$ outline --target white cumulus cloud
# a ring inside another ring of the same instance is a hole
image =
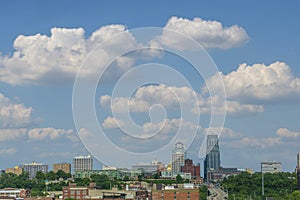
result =
[[[300,136],[300,132],[294,131],[292,131],[287,128],[279,128],[276,132],[277,135],[281,137],[290,138],[298,138]]]
[[[38,85],[49,84],[69,83],[73,81],[78,70],[84,60],[88,66],[81,70],[80,77],[84,77],[88,80],[100,71],[103,71],[112,58],[118,57],[121,51],[136,49],[143,47],[155,47],[144,53],[140,54],[140,58],[162,56],[156,49],[164,45],[176,48],[189,48],[187,43],[175,37],[166,30],[171,29],[187,35],[200,43],[207,48],[217,48],[226,49],[239,46],[248,40],[248,35],[244,29],[236,25],[229,27],[224,27],[220,22],[214,21],[207,21],[200,18],[195,18],[192,20],[175,17],[171,17],[167,23],[162,34],[155,37],[146,44],[139,43],[126,27],[125,25],[113,24],[100,27],[100,28],[87,37],[84,28],[51,28],[49,35],[40,34],[30,35],[19,35],[14,42],[14,52],[6,55],[0,55],[0,81],[13,85],[34,84]],[[106,75],[108,80],[118,77],[127,70],[131,68],[136,59],[134,56],[123,56],[117,59],[112,70],[108,70]],[[95,47],[99,47],[99,44],[102,44],[101,48],[97,48],[96,55],[92,56],[89,54]],[[85,60],[85,58],[90,55],[89,59]],[[108,40],[113,37],[114,39]]]
[[[182,37],[168,30],[173,30],[192,38],[206,48],[214,48],[227,49],[239,46],[248,41],[249,37],[244,29],[236,25],[229,27],[224,27],[221,22],[216,21],[204,20],[197,17],[192,20],[186,18],[174,17],[176,16],[170,18],[166,25],[165,25],[163,33],[160,39],[162,44],[172,48],[181,50],[190,49],[190,44]]]
[[[116,35],[123,33],[122,36],[110,41],[104,49],[98,49],[97,57],[92,57],[88,64],[90,66],[82,70],[80,76],[87,77],[91,77],[98,70],[104,70],[105,64],[114,54],[115,50],[126,49],[132,46],[138,45],[133,37],[126,29],[124,25],[108,25],[102,27],[94,32],[89,38],[85,38],[85,32],[83,28],[75,28],[71,29],[65,28],[52,28],[50,31],[50,36],[38,34],[29,36],[19,35],[14,42],[14,52],[12,56],[6,55],[0,57],[0,81],[14,85],[31,84],[56,84],[60,82],[64,82],[73,81],[77,71],[88,54],[92,50],[103,41]],[[130,58],[120,58],[120,61],[117,60],[117,70],[123,70],[133,63]]]
[[[256,101],[263,102],[270,101],[291,100],[300,98],[300,78],[293,75],[290,67],[286,63],[282,62],[275,62],[269,65],[261,64],[255,64],[251,66],[245,64],[241,64],[236,71],[234,71],[226,75],[222,74],[221,75],[224,81],[226,92],[227,98],[237,100],[240,102],[252,102]],[[218,90],[222,90],[221,86],[213,84],[218,77],[218,75],[214,76],[206,82],[212,89]]]
[[[32,108],[30,107],[26,107],[22,104],[16,103],[11,100],[0,93],[0,128],[9,128],[13,127],[13,128],[25,126],[31,123],[32,123]]]
[[[117,113],[122,113],[127,111],[134,112],[148,112],[152,105],[158,104],[167,109],[174,110],[179,110],[181,106],[181,108],[189,108],[192,113],[197,114],[200,108],[200,113],[205,114],[209,113],[213,110],[217,114],[221,114],[225,107],[227,113],[231,114],[252,113],[263,112],[263,106],[259,105],[246,104],[242,104],[236,101],[222,101],[222,99],[217,96],[206,98],[192,89],[188,87],[180,87],[161,85],[149,85],[138,88],[133,96],[129,98],[125,97],[118,97],[112,98],[108,95],[104,95],[100,97],[100,104],[102,108],[111,109]]]
[[[43,140],[50,139],[52,140],[57,139],[63,136],[70,138],[68,139],[72,139],[71,136],[73,136],[74,133],[72,129],[65,130],[63,129],[57,129],[50,127],[46,128],[38,128],[30,129],[28,132],[28,138],[31,140]]]

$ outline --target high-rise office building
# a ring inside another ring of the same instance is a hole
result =
[[[55,163],[57,164],[53,164],[53,172],[57,173],[60,169],[61,170],[65,172],[66,173],[71,173],[71,164],[69,163]]]
[[[82,171],[86,171],[94,169],[93,168],[93,160],[92,156],[88,155],[89,156],[75,156],[73,160],[74,172]]]
[[[172,175],[175,176],[181,172],[181,166],[184,166],[185,156],[185,148],[182,142],[177,142],[174,146],[172,153]]]
[[[299,169],[300,169],[300,152],[298,152],[297,157],[297,164],[296,168]]]
[[[207,179],[207,175],[209,171],[218,171],[220,167],[221,163],[220,159],[220,155],[219,144],[218,135],[207,135],[207,140],[206,153],[206,157],[204,161],[204,175],[205,179]]]
[[[35,178],[37,172],[39,171],[45,174],[48,173],[48,165],[47,165],[40,163],[32,162],[34,163],[26,164],[22,164],[21,167],[23,170],[23,172],[27,172],[29,173],[29,177],[31,178]]]

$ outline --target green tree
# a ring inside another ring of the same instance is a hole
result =
[[[208,190],[206,185],[204,185],[199,188],[200,198],[201,200],[206,199],[207,199],[207,196]]]
[[[289,199],[292,200],[299,200],[300,198],[300,191],[296,190],[290,195]]]
[[[181,175],[178,174],[176,177],[176,183],[178,183],[179,184],[184,182],[183,177],[182,179]]]
[[[46,174],[47,179],[52,181],[58,179],[58,176],[55,172],[51,171]]]
[[[161,176],[157,173],[156,173],[152,175],[152,178],[155,179],[159,179],[160,177]]]
[[[96,174],[98,175],[93,175],[91,176],[91,180],[94,182],[96,182],[96,186],[102,189],[110,189],[110,187],[112,183],[108,176],[103,174],[100,175]]]
[[[123,179],[123,181],[129,181],[130,180],[128,176],[124,176]]]
[[[43,172],[39,171],[36,173],[35,179],[40,180],[38,181],[42,181],[46,179],[46,176]]]
[[[71,178],[71,174],[69,173],[67,173],[62,170],[58,170],[56,174],[57,174],[58,178],[61,178],[65,180],[69,178]]]

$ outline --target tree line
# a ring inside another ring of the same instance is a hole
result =
[[[297,189],[297,185],[296,174],[288,172],[276,173],[273,174],[269,173],[264,173],[264,196],[262,196],[262,174],[258,173],[250,174],[246,172],[243,172],[238,175],[225,178],[221,185],[225,191],[228,191],[229,199],[235,199],[237,200],[242,199],[246,199],[259,200],[264,199],[267,197],[275,199],[285,200],[286,199],[291,200],[296,199],[300,199],[299,191]]]

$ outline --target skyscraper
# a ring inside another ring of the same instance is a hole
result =
[[[94,169],[93,168],[93,160],[92,156],[88,155],[89,156],[75,156],[73,160],[74,172],[82,171],[86,171]]]
[[[298,152],[297,157],[297,167],[295,168],[300,169],[300,152]]]
[[[177,142],[174,146],[172,153],[172,175],[175,176],[181,172],[181,166],[185,165],[184,164],[185,158],[185,148],[182,142]]]
[[[219,170],[221,164],[220,157],[219,143],[218,139],[218,135],[207,135],[207,142],[206,153],[206,157],[204,161],[204,176],[206,180],[207,178],[207,173],[212,170],[215,171]]]
[[[297,178],[297,189],[300,190],[300,152],[298,152],[297,157],[297,164],[296,168]]]

